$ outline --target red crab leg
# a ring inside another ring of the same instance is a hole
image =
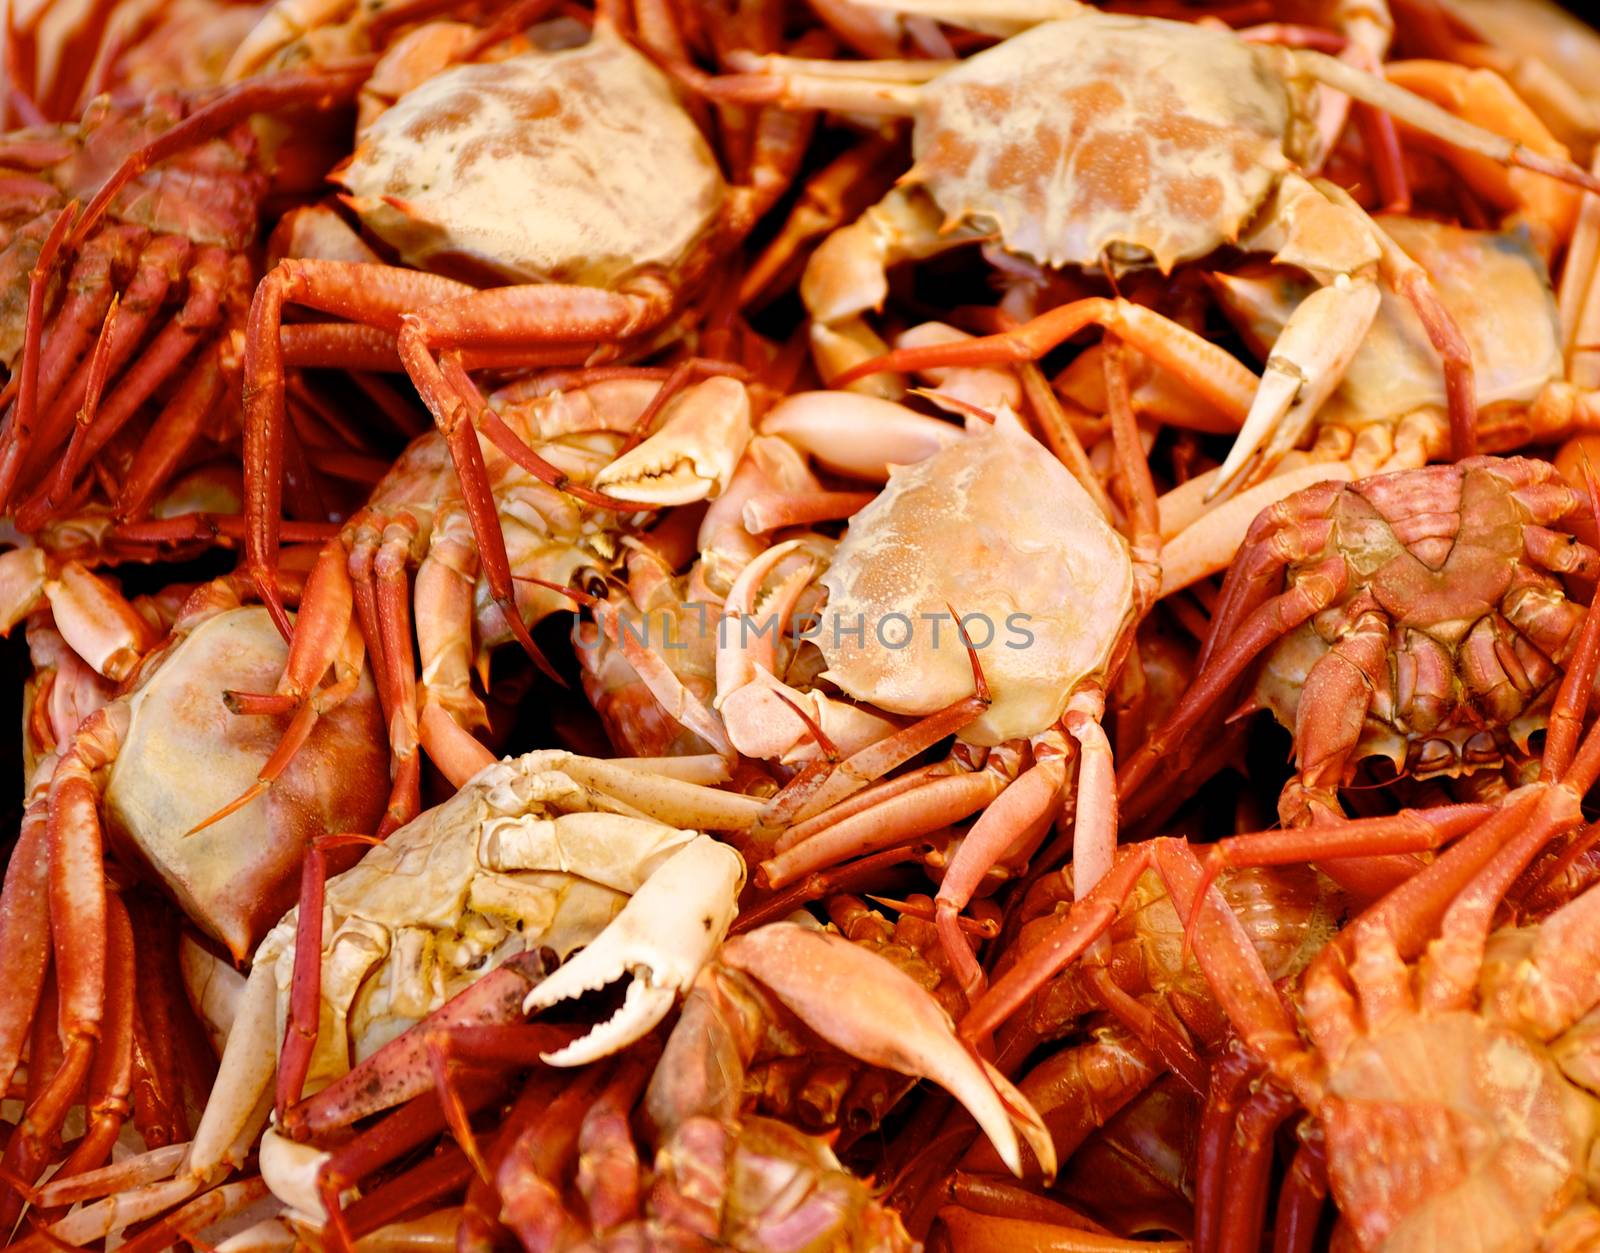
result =
[[[4,889],[0,893],[0,963],[7,972],[7,993],[0,1001],[0,1092],[7,1090],[14,1075],[37,1010],[50,959],[48,802],[42,794],[26,810],[5,871]]]
[[[501,1202],[492,1182],[495,1172],[525,1126],[543,1110],[559,1091],[566,1077],[555,1071],[537,1071],[530,1074],[500,1124],[486,1159],[488,1174],[479,1173],[469,1182],[461,1213],[457,1242],[474,1249],[488,1249],[511,1237],[501,1221]],[[595,1229],[605,1229],[597,1217],[594,1223]]]
[[[1242,1103],[1235,1119],[1226,1175],[1228,1201],[1221,1215],[1218,1248],[1226,1253],[1251,1253],[1261,1247],[1270,1172],[1277,1129],[1296,1107],[1296,1098],[1276,1084],[1268,1083],[1251,1092]]]
[[[326,864],[320,840],[313,840],[304,852],[295,936],[295,954],[287,1019],[278,1058],[274,1111],[277,1123],[284,1126],[288,1108],[301,1099],[313,1054],[320,1020],[322,942]]]
[[[1488,804],[1455,804],[1417,810],[1404,810],[1394,815],[1344,821],[1338,824],[1307,829],[1271,831],[1227,837],[1209,846],[1203,861],[1202,887],[1208,887],[1225,867],[1294,865],[1308,861],[1327,863],[1349,858],[1368,858],[1377,848],[1389,853],[1430,852],[1469,832],[1498,811],[1496,806]]]
[[[1015,845],[1032,832],[1044,830],[1059,812],[1069,759],[1059,750],[1041,758],[983,812],[969,830],[942,878],[935,902],[935,924],[945,954],[970,1004],[983,990],[986,978],[976,959],[973,943],[959,928],[959,917],[992,867]]]
[[[1059,306],[1017,327],[999,334],[947,343],[899,349],[850,368],[833,381],[835,388],[885,370],[906,373],[951,366],[1033,362],[1092,324],[1101,326],[1181,378],[1218,410],[1242,424],[1260,380],[1230,354],[1204,338],[1152,310],[1121,299],[1090,297]]]
[[[351,1237],[358,1238],[380,1229],[407,1216],[432,1209],[442,1200],[460,1191],[473,1176],[473,1166],[461,1150],[451,1147],[443,1150],[419,1165],[388,1181],[353,1203],[344,1213],[344,1220]]]
[[[411,545],[418,524],[408,515],[403,515],[387,526],[375,563],[378,618],[386,664],[391,668],[390,687],[399,700],[390,715],[389,726],[394,775],[391,794],[378,834],[385,835],[410,821],[420,810],[420,760],[415,661],[412,648],[411,589],[407,573]]]
[[[1017,1217],[984,1215],[954,1205],[939,1210],[938,1219],[947,1229],[954,1247],[973,1253],[1148,1253],[1188,1253],[1190,1246],[1187,1241],[1149,1241],[1111,1236],[1088,1231],[1077,1232],[1052,1222],[1041,1222]]]
[[[861,892],[881,880],[881,872],[918,858],[913,845],[888,850],[862,858],[847,865],[811,875],[780,892],[759,899],[758,903],[741,910],[729,933],[736,934],[782,919],[807,904],[839,892]]]
[[[176,1078],[170,1057],[164,1063],[158,1056],[156,1044],[160,1034],[146,1026],[146,1014],[142,1005],[137,1005],[134,1020],[130,1091],[135,1128],[148,1148],[158,1148],[178,1142],[184,1137],[178,1130]]]
[[[815,720],[792,702],[784,698],[835,767],[812,774],[801,772],[767,804],[757,824],[758,829],[788,828],[776,846],[780,852],[826,828],[898,793],[879,789],[872,791],[870,801],[862,789],[984,714],[993,700],[977,652],[963,630],[962,639],[973,673],[974,690],[970,696],[960,698],[875,743],[869,744],[842,761]],[[888,787],[910,787],[919,775],[908,775],[891,782]],[[959,624],[960,618],[951,610],[951,615]]]
[[[1157,763],[1195,727],[1207,711],[1228,692],[1253,661],[1272,644],[1333,602],[1344,591],[1349,573],[1344,558],[1335,553],[1301,576],[1292,587],[1256,608],[1204,666],[1169,719],[1123,769],[1118,780],[1119,792],[1124,801],[1142,785]]]
[[[1239,1108],[1246,1098],[1251,1083],[1261,1075],[1261,1063],[1233,1042],[1223,1054],[1212,1063],[1209,1089],[1196,1143],[1194,1253],[1215,1253],[1220,1238],[1229,1154]]]
[[[84,436],[81,464],[89,462],[173,373],[221,319],[222,286],[227,274],[229,256],[220,248],[202,248],[188,274],[188,292],[184,304],[121,379]]]
[[[446,278],[394,267],[310,259],[289,259],[279,263],[257,286],[248,315],[244,359],[246,512],[251,524],[247,532],[247,563],[259,592],[286,640],[293,634],[287,616],[272,590],[270,572],[277,559],[282,487],[282,445],[285,422],[285,369],[280,331],[283,304],[292,302],[389,331],[396,329],[404,310],[472,291],[467,285]]]
[[[19,529],[30,531],[42,526],[52,512],[66,504],[81,456],[82,439],[97,412],[110,365],[113,332],[118,322],[119,301],[112,299],[100,335],[89,361],[82,408],[78,412],[69,443],[57,466],[57,472],[52,481],[41,487],[35,496],[18,509],[16,518]]]
[[[39,359],[45,298],[50,271],[79,207],[78,201],[71,201],[57,216],[44,241],[30,274],[23,348],[17,371],[16,399],[0,434],[4,442],[0,450],[0,508],[8,502],[31,444],[35,401],[39,379]]]
[[[367,371],[375,373],[402,373],[394,330],[355,323],[284,324],[279,331],[281,359],[285,366]]]
[[[426,1093],[415,1098],[333,1150],[319,1168],[316,1187],[329,1217],[323,1233],[335,1249],[350,1249],[352,1236],[339,1202],[344,1191],[390,1163],[432,1141],[445,1126],[440,1104]],[[465,1108],[477,1112],[501,1095],[504,1086],[498,1078],[477,1074],[463,1079],[459,1093]]]
[[[26,1112],[6,1149],[5,1164],[15,1175],[30,1180],[37,1172],[88,1071],[104,1021],[107,953],[107,898],[95,775],[116,760],[130,715],[124,706],[110,705],[96,711],[80,725],[71,748],[62,757],[51,780],[49,827],[50,869],[49,895],[54,954],[60,989],[60,1031],[65,1050],[61,1064]]]
[[[155,497],[204,430],[204,423],[233,381],[233,372],[223,366],[220,342],[204,353],[160,414],[139,447],[114,510],[119,522],[134,521],[146,515]]]
[[[135,1011],[136,962],[132,927],[119,893],[107,894],[108,1004],[90,1076],[86,1104],[87,1129],[54,1177],[64,1178],[99,1167],[107,1161],[128,1114],[132,1074],[133,1027]]]
[[[970,1011],[959,1027],[968,1040],[988,1033],[1107,930],[1143,870],[1154,867],[1160,875],[1181,918],[1192,911],[1204,871],[1184,841],[1162,838],[1145,842],[1124,853],[1107,876],[1046,932]],[[1298,1096],[1315,1095],[1298,1034],[1240,923],[1214,886],[1204,893],[1199,928],[1203,938],[1194,953],[1211,988],[1252,1051],[1267,1061]]]
[[[788,845],[760,863],[758,872],[762,882],[771,889],[782,888],[806,875],[865,853],[908,843],[968,817],[989,805],[1004,791],[1010,781],[1000,770],[990,766],[980,771],[930,779],[920,787],[885,800],[802,841]]]
[[[526,1249],[557,1249],[581,1234],[575,1219],[562,1202],[563,1176],[577,1159],[579,1135],[584,1117],[603,1087],[607,1066],[589,1066],[565,1086],[539,1117],[528,1124],[500,1163],[494,1181],[502,1202],[502,1220],[516,1233]]]
[[[594,1228],[604,1232],[638,1216],[641,1199],[640,1162],[630,1123],[631,1113],[658,1063],[662,1050],[660,1037],[654,1034],[638,1042],[622,1056],[603,1091],[584,1117],[578,1140],[579,1157],[576,1184]]]
[[[253,114],[294,106],[328,109],[349,101],[370,75],[370,62],[362,61],[313,71],[264,75],[232,87],[143,146],[128,154],[91,200],[74,229],[69,246],[76,249],[104,216],[115,197],[130,181],[166,159],[219,134]]]
[[[1328,1191],[1325,1150],[1320,1130],[1313,1125],[1301,1132],[1302,1140],[1283,1182],[1278,1201],[1273,1248],[1273,1253],[1311,1253],[1320,1224],[1322,1210]]]

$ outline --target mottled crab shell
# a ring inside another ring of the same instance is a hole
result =
[[[270,692],[282,674],[288,651],[265,608],[246,606],[206,620],[160,661],[159,669],[129,698],[133,715],[123,747],[111,770],[103,804],[107,833],[136,864],[142,861],[175,897],[193,921],[241,960],[298,896],[301,860],[311,838],[328,832],[370,831],[382,812],[389,776],[382,714],[369,673],[349,699],[321,716],[306,742],[265,796],[191,836],[188,831],[253,785],[288,724],[289,716],[235,715],[224,706],[220,687]]]
[[[909,467],[895,468],[884,491],[853,519],[822,582],[829,594],[826,620],[816,638],[829,666],[824,676],[853,697],[890,712],[924,715],[973,692],[969,657],[947,613],[950,608],[963,617],[994,699],[988,711],[960,733],[969,742],[989,745],[1042,731],[1058,718],[1075,683],[1099,672],[1133,608],[1133,576],[1127,546],[1064,467],[1004,411],[997,422]]]
[[[665,76],[624,42],[601,34],[577,49],[524,54],[498,63],[457,65],[406,94],[368,129],[349,163],[337,175],[365,224],[394,247],[407,265],[435,268],[465,261],[511,282],[560,282],[615,289],[631,275],[652,268],[673,272],[715,225],[727,190],[714,157]]]
[[[1236,240],[1290,165],[1286,152],[1294,112],[1288,88],[1270,58],[1229,32],[1165,20],[1088,13],[1035,27],[975,56],[929,84],[914,128],[912,181],[923,183],[950,221],[994,222],[1007,249],[1053,267],[1098,265],[1103,255],[1122,263],[1153,261],[1164,270]]]

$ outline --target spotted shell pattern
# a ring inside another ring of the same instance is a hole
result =
[[[829,667],[825,676],[853,697],[890,712],[924,715],[973,692],[971,665],[947,612],[962,614],[994,699],[987,713],[960,732],[970,742],[989,745],[1042,731],[1058,718],[1075,683],[1100,671],[1132,610],[1132,566],[1127,548],[1071,474],[1004,411],[997,422],[911,466],[896,468],[880,496],[855,515],[822,582],[829,594],[827,617],[817,639]]]
[[[912,179],[923,184],[951,222],[992,220],[1008,249],[1052,267],[1152,260],[1164,270],[1236,240],[1289,166],[1285,150],[1293,115],[1289,93],[1267,56],[1230,33],[1178,22],[1090,13],[1041,25],[975,56],[930,84],[914,128]]]
[[[435,76],[404,96],[369,128],[339,177],[361,219],[411,266],[430,267],[461,258],[510,282],[562,282],[614,289],[643,269],[676,270],[715,226],[727,190],[714,157],[665,75],[620,40],[600,35],[578,49],[533,52],[496,63],[460,65]]]

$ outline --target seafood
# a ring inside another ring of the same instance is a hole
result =
[[[1165,725],[1123,767],[1119,786],[1125,799],[1134,797],[1164,753],[1184,746],[1258,658],[1263,658],[1252,699],[1294,732],[1297,774],[1280,795],[1279,814],[1289,824],[1343,817],[1337,795],[1361,757],[1382,754],[1400,771],[1422,778],[1471,772],[1526,753],[1527,737],[1542,725],[1577,639],[1583,608],[1568,598],[1559,576],[1595,568],[1595,553],[1564,528],[1586,517],[1589,503],[1548,464],[1532,460],[1484,458],[1307,489],[1260,514],[1231,573],[1196,680]]]
[[[469,273],[503,285],[480,288],[426,269],[289,258],[270,272],[254,294],[245,354],[249,564],[270,602],[282,486],[284,360],[278,333],[284,304],[300,304],[378,329],[420,392],[454,460],[480,551],[494,573],[506,565],[478,446],[484,406],[468,370],[524,360],[586,362],[605,344],[647,343],[781,191],[783,163],[799,153],[759,145],[748,185],[728,186],[703,135],[675,95],[670,81],[602,19],[587,44],[556,50],[515,44],[501,56],[449,66],[415,83],[365,129],[354,154],[337,175],[365,226],[410,264]],[[566,480],[514,435],[496,441],[507,456],[559,488]],[[605,178],[596,179],[588,153],[606,150]],[[631,502],[596,491],[589,501],[619,509]],[[512,589],[496,583],[496,598],[508,602]]]
[[[324,548],[310,579],[284,672],[273,693],[231,695],[236,712],[293,712],[295,735],[340,699],[331,687],[318,687],[353,620],[372,653],[389,723],[394,778],[383,833],[408,822],[419,810],[420,746],[456,785],[463,785],[491,756],[472,734],[488,725],[484,707],[471,682],[475,670],[487,684],[489,650],[514,637],[545,672],[555,677],[530,636],[530,628],[567,602],[551,591],[585,575],[604,576],[618,558],[624,518],[584,485],[597,471],[632,484],[642,511],[656,503],[683,504],[722,491],[749,436],[749,398],[743,384],[720,374],[694,385],[665,404],[659,429],[621,457],[610,457],[618,441],[651,411],[662,383],[651,377],[617,379],[507,403],[493,421],[514,440],[534,439],[546,465],[560,465],[567,488],[553,487],[492,443],[481,455],[482,482],[495,509],[498,546],[482,551],[476,544],[471,500],[462,497],[444,437],[430,430],[408,446],[366,504]],[[297,747],[290,735],[270,767],[236,804],[263,790]]]
[[[891,63],[842,74],[770,57],[747,68],[771,77],[766,95],[794,106],[852,108],[914,117],[915,191],[896,189],[861,226],[845,228],[813,258],[808,304],[818,322],[834,327],[883,302],[883,266],[950,246],[949,223],[998,230],[1006,248],[1047,267],[1152,264],[1164,271],[1235,241],[1313,274],[1320,289],[1297,308],[1261,379],[1241,376],[1237,363],[1200,336],[1131,302],[1092,297],[1056,308],[1023,326],[977,342],[853,354],[847,370],[825,361],[823,370],[840,386],[880,371],[1036,358],[1088,325],[1099,324],[1182,377],[1211,402],[1242,420],[1241,436],[1224,467],[1219,487],[1231,482],[1265,433],[1316,409],[1332,390],[1377,313],[1380,279],[1414,305],[1442,362],[1450,397],[1452,448],[1458,456],[1472,453],[1472,362],[1427,275],[1348,199],[1296,172],[1316,166],[1329,141],[1305,97],[1314,83],[1332,87],[1473,153],[1588,185],[1584,172],[1481,129],[1324,53],[1256,44],[1195,24],[1101,13],[1073,3],[1001,9],[911,3],[897,7],[957,21],[1002,22],[1010,38],[956,65]],[[1387,17],[1365,6],[1343,15],[1358,59],[1377,59],[1388,43]],[[1015,92],[1022,79],[1064,98],[1073,121],[1065,133]],[[1142,76],[1131,101],[1127,87],[1132,66],[1164,68]],[[870,331],[836,332],[851,347]],[[762,90],[735,85],[736,95],[760,100]],[[1047,154],[1029,164],[1022,155],[1037,145]]]
[[[587,971],[603,982],[635,974],[624,1008],[584,1040],[543,1046],[559,1061],[618,1048],[650,1030],[693,978],[729,922],[744,867],[732,849],[662,819],[716,826],[746,822],[756,802],[656,773],[652,763],[598,762],[545,751],[486,767],[448,801],[393,833],[352,868],[326,881],[303,875],[307,923],[293,909],[258,946],[210,1102],[179,1170],[71,1219],[54,1234],[82,1243],[139,1218],[163,1212],[239,1165],[272,1109],[275,1071],[279,1128],[284,1155],[300,1161],[289,1136],[323,1133],[404,1101],[431,1086],[426,1043],[433,1028],[519,1022],[529,993],[548,1004],[581,990]],[[541,982],[545,949],[560,958],[587,944],[557,983]],[[702,901],[687,912],[661,907]]]
[[[349,94],[351,75],[314,81],[289,76],[219,99],[165,90],[136,105],[98,98],[80,122],[16,131],[0,139],[0,160],[16,193],[7,200],[0,356],[9,374],[0,429],[0,497],[20,529],[34,532],[59,515],[81,511],[86,496],[118,525],[141,522],[175,475],[201,456],[208,442],[227,447],[235,431],[238,344],[255,277],[247,252],[254,245],[262,202],[273,188],[246,120],[256,111],[299,107],[328,109]],[[185,537],[179,522],[171,522],[172,538]],[[207,538],[201,521],[189,538]],[[106,470],[103,483],[88,470]]]
[[[376,822],[372,785],[382,777],[381,727],[376,692],[354,655],[351,698],[317,730],[307,754],[249,809],[192,840],[186,834],[218,799],[240,790],[283,731],[281,721],[232,718],[221,701],[227,682],[260,680],[282,667],[285,649],[263,608],[241,604],[238,583],[225,577],[192,592],[159,647],[131,650],[114,669],[126,675],[121,693],[94,692],[53,728],[53,743],[36,745],[26,846],[18,863],[27,875],[7,879],[2,908],[18,923],[4,930],[5,956],[20,973],[6,1004],[0,1067],[14,1073],[52,961],[60,991],[63,1053],[48,1081],[30,1101],[4,1160],[12,1177],[32,1181],[91,1064],[125,1046],[129,1018],[122,1008],[133,989],[111,973],[134,957],[119,895],[108,882],[107,844],[126,871],[151,877],[179,903],[192,921],[241,960],[297,892],[301,853],[324,830],[363,830]],[[83,571],[77,598],[53,598],[57,625],[116,601],[108,587]],[[111,1140],[127,1111],[126,1101],[107,1107]],[[131,605],[121,603],[122,621],[145,625]]]
[[[1530,2],[1525,25],[1473,0],[801,0],[16,1],[5,24],[0,185],[0,633],[26,625],[19,826],[0,890],[0,1081],[7,1098],[0,1227],[25,1248],[574,1248],[1247,1250],[1385,1249],[1597,1245],[1593,961],[1600,823],[1586,821],[1600,767],[1594,456],[1600,364],[1600,182],[1587,40]]]

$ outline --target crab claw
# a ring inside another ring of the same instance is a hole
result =
[[[552,1066],[580,1066],[626,1047],[652,1030],[672,1008],[680,992],[685,992],[721,943],[737,911],[737,899],[745,879],[745,867],[737,851],[702,834],[672,856],[652,874],[594,942],[527,993],[522,1009],[528,1014],[602,988],[628,974],[633,976],[621,1007],[612,1017],[560,1050],[542,1056]]]
[[[751,436],[750,398],[743,384],[726,376],[714,376],[690,389],[672,406],[661,430],[604,468],[594,479],[594,488],[625,500],[663,507],[683,505],[716,497],[726,488]]]
[[[852,1057],[907,1075],[932,1079],[956,1097],[978,1122],[1009,1169],[1022,1174],[1018,1130],[1032,1150],[1047,1181],[1055,1175],[1056,1159],[1053,1143],[1039,1114],[1021,1093],[959,1040],[949,1017],[920,984],[886,959],[839,936],[788,923],[774,923],[735,937],[724,945],[720,960],[757,980],[820,1036]]]

